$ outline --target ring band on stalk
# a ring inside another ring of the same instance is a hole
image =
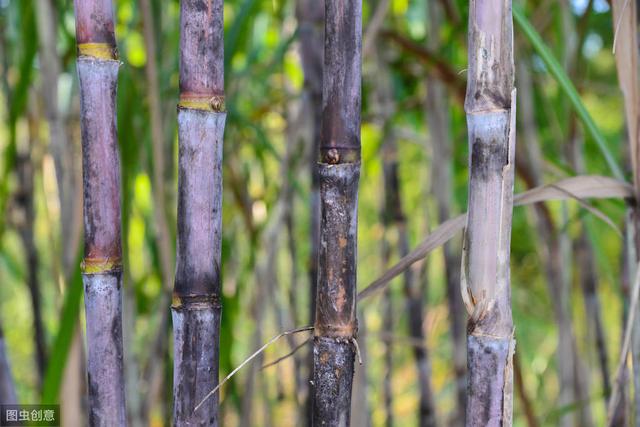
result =
[[[118,272],[122,271],[122,260],[119,258],[91,258],[87,257],[83,259],[81,265],[81,269],[83,273],[88,274],[103,274],[113,272]]]
[[[83,43],[77,45],[78,56],[83,57],[88,57],[105,60],[118,60],[117,51],[115,47],[107,43]]]
[[[178,104],[178,108],[199,110],[203,111],[220,112],[226,111],[224,96],[219,95],[202,97],[203,96],[189,96],[181,95],[180,100]]]

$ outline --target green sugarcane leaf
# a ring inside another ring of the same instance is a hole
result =
[[[242,4],[225,38],[225,74],[230,75],[229,66],[238,50],[240,45],[244,42],[250,33],[247,29],[251,21],[251,19],[255,17],[257,9],[260,5],[260,2],[253,0],[245,0]]]
[[[18,118],[22,116],[26,110],[29,92],[33,76],[33,65],[38,48],[37,37],[37,29],[35,16],[34,5],[32,1],[18,1],[18,15],[21,21],[21,38],[24,42],[19,64],[17,82],[13,87],[6,89],[10,92],[6,94],[8,102],[8,122],[9,134],[8,143],[4,150],[2,174],[0,181],[0,212],[4,213],[9,195],[9,175],[13,170],[17,156],[17,126]],[[0,223],[0,235],[4,230],[5,222]]]
[[[575,87],[562,67],[550,51],[549,47],[545,44],[540,35],[526,17],[520,6],[513,4],[513,16],[516,22],[537,53],[543,61],[551,74],[556,80],[574,108],[578,116],[583,123],[587,131],[595,141],[614,177],[620,180],[624,180],[624,175],[620,166],[611,151],[606,140],[586,108]]]

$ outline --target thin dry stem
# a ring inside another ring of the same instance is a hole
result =
[[[283,337],[298,333],[315,330],[313,326],[306,326],[308,327],[297,328],[280,333],[272,338],[266,343],[247,358],[222,380],[213,390],[209,392],[195,408],[194,412],[196,411],[212,396],[230,379],[241,369],[273,344]]]

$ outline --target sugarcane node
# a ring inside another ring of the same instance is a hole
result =
[[[337,149],[329,149],[325,156],[327,163],[331,164],[335,164],[339,163],[340,159],[340,155]]]
[[[357,332],[358,330],[357,321],[352,322],[352,323],[344,325],[345,324],[335,325],[320,325],[316,324],[314,327],[314,337],[333,338],[339,340],[344,340],[349,341],[352,339],[357,338]]]
[[[77,52],[79,57],[84,57],[102,60],[118,60],[118,55],[116,47],[107,43],[81,43],[77,45]]]
[[[221,113],[226,111],[225,98],[223,95],[204,96],[200,95],[186,95],[182,94],[178,104],[178,109],[188,109]]]
[[[122,272],[122,262],[121,258],[113,257],[109,257],[105,258],[101,257],[85,257],[81,263],[81,271],[85,274],[104,274],[118,272]]]
[[[226,109],[224,96],[213,96],[210,101],[210,104],[214,111],[219,112],[224,112]]]
[[[172,308],[177,310],[184,309],[212,308],[217,309],[221,308],[219,297],[216,295],[180,295],[174,292],[172,296]]]
[[[344,145],[340,146],[336,145],[328,145],[320,148],[320,153],[319,162],[326,164],[333,165],[349,163],[357,163],[360,159],[360,151],[359,147],[348,146]]]

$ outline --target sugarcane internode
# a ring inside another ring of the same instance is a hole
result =
[[[122,260],[120,194],[120,167],[116,123],[116,95],[119,64],[115,42],[113,8],[111,0],[75,0],[77,49],[77,69],[79,81],[83,171],[84,259],[82,263],[82,272],[85,295],[89,410],[89,425],[94,426],[122,426],[127,425],[125,403],[122,328]]]

